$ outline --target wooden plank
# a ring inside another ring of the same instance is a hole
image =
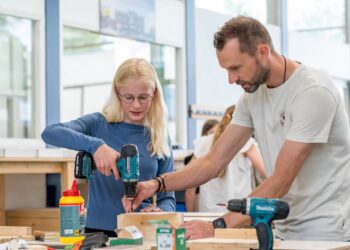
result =
[[[6,221],[8,226],[31,226],[33,231],[39,230],[46,231],[59,231],[59,208],[49,208],[47,209],[24,209],[10,210],[6,211]]]
[[[3,175],[0,175],[0,226],[2,225],[6,225],[5,206],[5,179]]]
[[[176,227],[183,223],[183,217],[182,213],[170,212],[152,212],[150,213],[133,213],[121,214],[117,216],[117,224],[119,229],[124,227],[133,225],[137,226],[139,230],[143,233],[144,240],[156,240],[156,227],[148,222],[151,220],[166,220],[172,225]]]
[[[6,212],[6,216],[9,217],[15,218],[20,217],[31,217],[50,218],[55,218],[59,219],[59,208],[34,208],[32,209],[19,209],[7,210]]]
[[[187,241],[187,243],[189,246],[190,250],[213,250],[211,249],[230,250],[234,249],[237,250],[241,250],[258,249],[259,245],[257,240],[249,239],[223,239],[209,238],[205,238],[207,239],[203,239]]]
[[[3,236],[21,236],[32,235],[32,228],[30,227],[11,226],[0,226],[0,235]]]
[[[256,230],[255,228],[245,228],[241,229],[215,229],[215,238],[221,238],[240,239],[257,239]]]
[[[0,174],[23,174],[28,173],[32,174],[47,173],[61,173],[62,171],[62,163],[58,162],[11,162],[13,163],[0,162]]]
[[[47,249],[45,250],[49,249],[45,246],[41,245],[28,245],[27,244],[26,249],[35,250],[44,250]]]
[[[7,223],[8,225],[25,226],[31,226],[34,230],[53,231],[58,231],[59,229],[59,220],[54,220],[46,218],[7,218]]]
[[[184,215],[184,221],[200,220],[205,221],[212,221],[220,217],[225,213],[222,212],[218,213],[208,212],[185,212]]]
[[[75,160],[74,158],[70,157],[54,157],[56,158],[50,157],[10,157],[0,157],[0,164],[3,162],[9,163],[10,162],[74,162]]]
[[[0,243],[2,243],[10,241],[12,239],[19,238],[27,241],[31,241],[35,239],[36,238],[32,235],[22,236],[4,236],[0,235]]]
[[[119,250],[117,249],[130,250],[146,250],[148,249],[144,246],[140,245],[118,245],[120,246],[115,246],[99,248],[93,248],[96,250],[110,250],[114,249]]]
[[[197,240],[188,241],[189,247],[190,245],[190,250],[202,250],[217,249],[224,250],[241,248],[244,249],[248,249],[252,248],[254,249],[258,249],[258,241],[251,239],[228,239],[210,238]],[[350,242],[345,242],[323,241],[287,241],[275,240],[273,249],[278,250],[350,250]]]
[[[278,246],[274,247],[274,249],[281,250],[349,250],[350,248],[350,242],[344,242],[324,241],[280,241],[282,242]]]

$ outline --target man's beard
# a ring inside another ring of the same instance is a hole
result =
[[[250,81],[246,81],[242,80],[237,81],[237,83],[241,85],[247,84],[250,86],[247,88],[243,88],[245,92],[250,93],[252,93],[256,91],[262,84],[266,83],[267,79],[269,78],[270,72],[269,68],[267,66],[263,66],[257,59],[256,61],[256,71],[254,75]]]

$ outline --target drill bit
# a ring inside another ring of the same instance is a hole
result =
[[[222,206],[227,207],[227,203],[216,203],[217,206]]]

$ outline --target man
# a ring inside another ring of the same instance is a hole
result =
[[[214,37],[214,44],[220,66],[227,70],[229,82],[241,85],[245,92],[238,101],[232,123],[225,131],[214,147],[207,155],[192,162],[183,170],[164,175],[155,180],[139,183],[137,196],[134,201],[133,207],[137,206],[143,199],[152,195],[156,192],[178,190],[196,186],[216,177],[247,141],[253,133],[260,146],[266,168],[271,175],[249,195],[253,197],[282,198],[290,204],[290,212],[287,219],[276,222],[276,234],[279,238],[291,240],[329,240],[346,241],[350,240],[350,143],[348,119],[342,97],[328,76],[322,72],[286,58],[275,51],[269,33],[261,23],[252,18],[240,16],[227,21]],[[215,227],[238,227],[249,222],[249,217],[236,213],[229,212],[212,223],[197,221],[185,223],[188,238],[193,239],[213,236]],[[124,203],[126,210],[130,210],[130,204]]]

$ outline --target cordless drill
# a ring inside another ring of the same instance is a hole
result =
[[[227,209],[233,212],[240,212],[245,215],[249,215],[252,221],[252,225],[256,228],[259,245],[259,250],[273,250],[273,235],[272,231],[271,224],[273,220],[286,219],[289,213],[289,207],[288,203],[278,199],[256,198],[250,197],[252,198],[240,199],[235,199],[229,200],[227,205]]]
[[[122,146],[120,157],[117,164],[118,171],[122,181],[124,182],[125,190],[126,197],[132,200],[135,195],[136,191],[136,185],[138,181],[139,177],[139,155],[137,146],[133,144],[127,144]],[[74,173],[76,178],[89,180],[93,178],[96,170],[97,170],[93,157],[90,153],[81,151],[76,155]]]

